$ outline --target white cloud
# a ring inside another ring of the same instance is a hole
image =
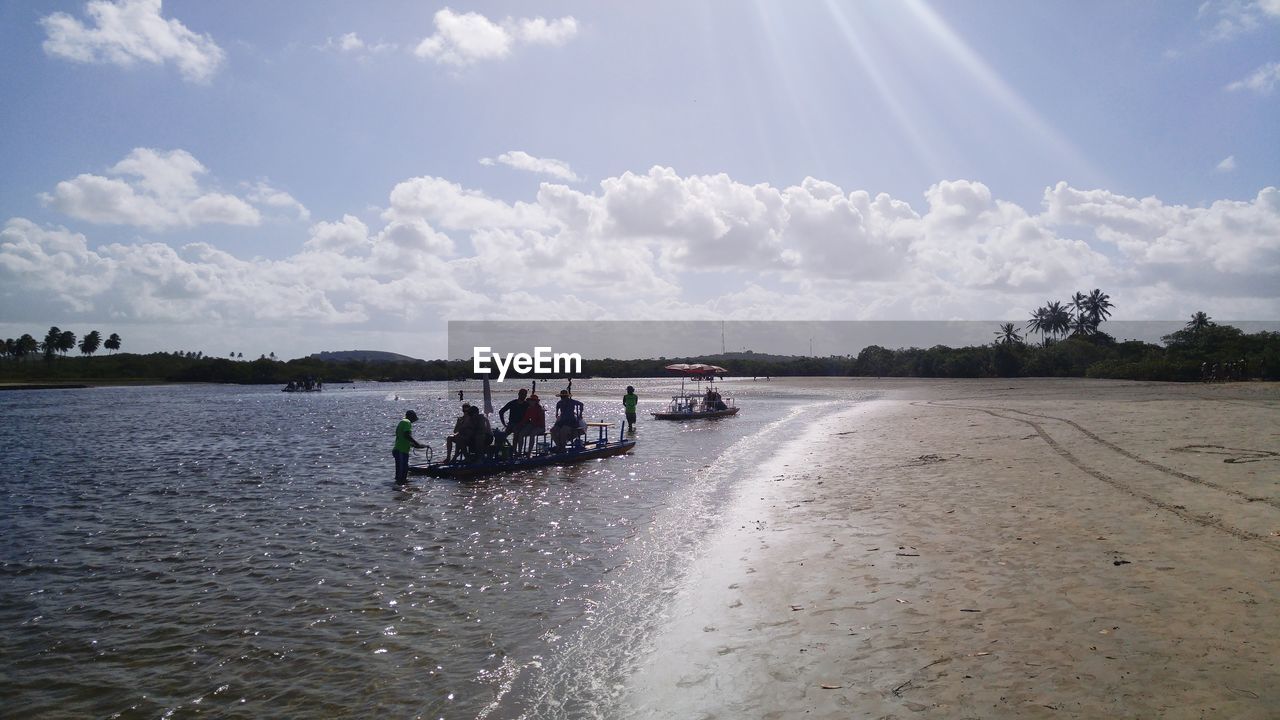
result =
[[[1270,284],[1280,273],[1280,190],[1268,186],[1251,201],[1218,200],[1206,208],[1164,204],[1155,198],[1133,199],[1102,190],[1080,191],[1061,183],[1045,192],[1046,220],[1089,227],[1099,240],[1115,245],[1126,257],[1131,269],[1153,276],[1160,275],[1189,289],[1239,284],[1241,290],[1262,282]]]
[[[381,42],[375,43],[367,43],[355,32],[349,32],[336,37],[329,37],[323,45],[316,46],[316,50],[329,50],[348,55],[366,58],[370,55],[395,51],[399,46],[394,43]]]
[[[0,301],[9,319],[105,316],[145,322],[251,328],[306,326],[309,337],[339,324],[343,334],[439,325],[444,318],[581,318],[916,319],[1008,317],[1075,290],[1100,286],[1113,296],[1121,318],[1170,318],[1204,307],[1219,316],[1273,317],[1280,312],[1273,279],[1280,275],[1280,190],[1266,187],[1251,199],[1192,207],[1059,183],[1045,190],[1042,206],[1029,209],[1001,199],[982,183],[970,180],[943,181],[927,189],[917,206],[885,194],[874,195],[810,177],[791,187],[742,184],[723,174],[683,176],[666,167],[606,179],[593,192],[545,182],[527,201],[505,201],[436,177],[410,178],[392,188],[389,205],[374,228],[353,215],[313,224],[294,255],[271,261],[240,258],[201,242],[176,248],[152,241],[92,247],[84,235],[14,217],[0,231]],[[200,193],[194,165],[140,156],[127,163],[137,198]]]
[[[519,19],[515,24],[517,37],[527,44],[538,44],[554,46],[563,46],[576,35],[578,27],[575,18],[567,16],[562,18],[550,21],[540,17]]]
[[[369,248],[371,244],[367,225],[356,217],[348,214],[343,217],[341,221],[331,223],[322,221],[312,226],[310,230],[310,238],[304,243],[304,247],[317,250],[345,253],[358,253]]]
[[[268,207],[285,209],[294,212],[298,221],[306,221],[310,219],[310,211],[300,202],[288,193],[273,187],[265,180],[260,180],[252,186],[247,198],[250,202]]]
[[[1235,170],[1237,166],[1237,163],[1233,155],[1229,155],[1217,164],[1214,170],[1219,173],[1229,173]]]
[[[46,203],[69,216],[95,223],[131,225],[159,229],[216,223],[236,225],[258,225],[261,220],[260,212],[245,200],[233,195],[208,190],[200,186],[199,177],[208,170],[190,154],[182,150],[164,152],[147,148],[136,148],[124,159],[108,170],[109,177],[85,174],[58,183],[53,192],[41,196]],[[306,210],[289,196],[261,182],[250,196],[269,205],[292,204],[302,215]]]
[[[215,73],[224,60],[225,54],[209,35],[195,34],[176,19],[166,19],[161,16],[161,0],[92,0],[84,6],[91,23],[86,24],[66,13],[57,12],[40,19],[48,37],[42,45],[48,55],[82,63],[107,63],[127,67],[139,62],[158,64],[173,62],[188,81],[207,82]]]
[[[339,38],[337,45],[339,49],[345,52],[353,52],[364,48],[364,43],[355,32],[350,32],[345,34]]]
[[[1243,90],[1248,90],[1260,95],[1269,95],[1280,80],[1280,62],[1270,62],[1260,67],[1248,76],[1240,80],[1235,81],[1227,85],[1225,89],[1233,92]]]
[[[513,168],[577,183],[580,179],[565,161],[549,158],[538,158],[523,151],[515,150],[503,153],[496,158],[481,158],[480,163],[487,166],[492,166],[499,163]]]
[[[1210,18],[1213,24],[1208,33],[1210,40],[1226,41],[1258,30],[1280,18],[1280,0],[1208,0],[1201,5],[1198,13],[1201,19]]]
[[[542,209],[535,205],[522,202],[511,204],[489,197],[481,191],[464,189],[459,185],[438,177],[418,177],[398,183],[391,192],[390,206],[384,213],[384,220],[404,220],[421,219],[449,230],[463,230],[490,227],[545,227],[549,221]]]
[[[460,67],[483,61],[503,59],[509,55],[518,44],[562,46],[577,33],[577,22],[572,16],[549,21],[541,17],[516,19],[508,18],[498,23],[474,11],[460,14],[444,7],[434,15],[435,33],[421,41],[414,51],[418,57],[433,60],[438,63]]]

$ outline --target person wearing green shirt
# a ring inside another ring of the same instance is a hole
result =
[[[407,479],[410,448],[424,448],[425,446],[417,441],[412,435],[412,424],[418,420],[417,414],[411,410],[407,410],[403,419],[399,421],[395,431],[395,441],[392,454],[395,460],[396,472],[395,484],[400,485],[407,485]]]
[[[626,420],[630,432],[634,432],[637,418],[636,412],[638,403],[638,397],[633,386],[628,386],[626,395],[622,398],[625,410]]]

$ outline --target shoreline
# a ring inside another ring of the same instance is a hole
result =
[[[636,717],[1004,717],[1271,717],[1280,702],[1280,486],[1280,435],[1274,428],[1280,385],[1267,383],[1216,386],[1066,379],[858,383],[881,391],[881,397],[817,421],[776,461],[761,467],[694,568],[628,689]]]

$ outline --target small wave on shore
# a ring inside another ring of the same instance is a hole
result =
[[[499,697],[479,717],[561,718],[618,716],[625,711],[630,676],[640,666],[651,649],[653,638],[671,621],[676,599],[684,592],[690,569],[698,562],[717,529],[740,514],[736,506],[755,487],[763,468],[774,466],[780,457],[795,457],[803,442],[790,429],[810,416],[827,412],[836,403],[794,404],[779,417],[733,443],[697,470],[695,480],[673,491],[664,507],[630,543],[626,561],[607,575],[606,585],[579,628],[564,638],[548,637],[551,655],[524,661],[511,660],[504,668]],[[778,442],[788,436],[797,442]]]

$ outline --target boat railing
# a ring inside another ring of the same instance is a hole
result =
[[[672,400],[668,407],[668,412],[677,413],[695,413],[727,409],[736,407],[734,398],[718,395],[716,400],[724,404],[723,408],[708,405],[704,394],[672,395]]]
[[[592,421],[585,424],[588,430],[594,428],[598,430],[597,439],[592,443],[589,441],[585,444],[592,444],[596,447],[603,447],[609,443],[609,429],[612,423],[597,421]]]
[[[503,462],[511,460],[536,458],[559,454],[555,449],[550,431],[531,436],[531,448],[521,453],[509,445],[500,448],[494,444],[485,449],[479,458],[472,457],[458,464],[471,464],[477,462]],[[581,426],[577,435],[566,444],[566,449],[574,451],[602,448],[610,445],[609,432],[612,423],[596,421],[591,421]],[[589,440],[584,436],[592,429],[597,430],[596,438]],[[432,460],[432,452],[429,446],[426,450],[428,465]]]

